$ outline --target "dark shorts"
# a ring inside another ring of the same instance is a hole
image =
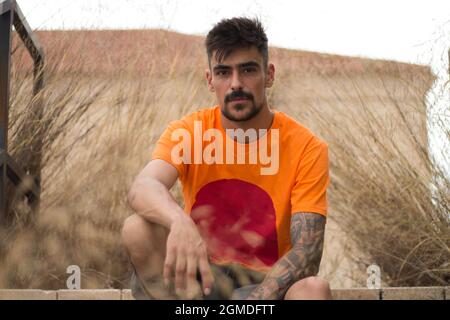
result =
[[[239,297],[245,297],[262,281],[264,274],[234,266],[228,266],[211,264],[211,268],[215,279],[215,282],[210,294],[206,295],[203,295],[202,299],[207,300],[228,300],[232,298],[233,293],[240,292]],[[131,277],[130,284],[133,297],[137,300],[162,299],[175,299],[178,298],[174,295],[169,294],[160,296],[154,296],[146,289],[136,272],[134,266]],[[160,278],[157,282],[147,283],[147,288],[150,286],[158,292],[167,291],[167,289],[163,289],[162,281]],[[197,275],[197,279],[201,284],[201,279],[200,275]],[[158,287],[162,289],[158,291]]]

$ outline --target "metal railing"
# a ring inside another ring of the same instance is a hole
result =
[[[16,186],[20,185],[28,175],[8,154],[8,120],[10,85],[11,51],[12,40],[12,26],[13,26],[32,58],[34,63],[33,97],[37,95],[44,85],[43,72],[44,54],[41,46],[33,33],[15,0],[0,0],[0,224],[4,224],[8,213],[7,184],[8,179]],[[29,203],[34,211],[38,211],[40,192],[40,168],[39,172],[35,172],[31,183],[25,191],[25,195],[28,199]],[[33,107],[40,108],[39,98],[38,103],[34,103]]]

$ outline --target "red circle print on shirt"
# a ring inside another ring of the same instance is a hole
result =
[[[239,262],[249,266],[257,267],[272,266],[278,259],[278,248],[276,228],[276,217],[273,203],[267,192],[254,184],[237,179],[222,179],[204,185],[196,194],[196,199],[191,211],[191,216],[205,239],[210,257],[219,262]],[[207,207],[211,210],[201,210]]]

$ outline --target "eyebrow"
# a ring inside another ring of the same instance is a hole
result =
[[[246,62],[238,64],[236,65],[240,68],[251,67],[260,67],[259,63],[258,63],[255,61],[250,61]],[[213,70],[220,70],[229,69],[233,68],[229,65],[219,64],[215,66],[214,66]]]

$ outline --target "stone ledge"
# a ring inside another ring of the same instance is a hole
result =
[[[338,300],[380,300],[381,296],[381,290],[379,289],[356,288],[355,288],[351,289],[333,289],[332,292],[333,299]]]
[[[394,287],[390,288],[382,288],[381,295],[381,300],[444,300],[444,287]]]
[[[57,292],[52,290],[48,291],[36,289],[0,289],[0,300],[57,300]]]
[[[380,289],[355,288],[345,289],[333,289],[332,292],[334,300],[406,300],[410,299],[419,300],[424,300],[428,299],[437,300],[450,300],[450,287],[389,287]],[[0,300],[134,300],[130,289],[93,289],[71,290],[50,290],[28,289],[0,289]]]
[[[121,291],[121,300],[135,300],[134,297],[133,297],[130,289],[125,289]]]
[[[121,294],[122,296],[121,290],[117,289],[84,289],[82,290],[58,290],[57,296],[58,300],[121,300]]]

